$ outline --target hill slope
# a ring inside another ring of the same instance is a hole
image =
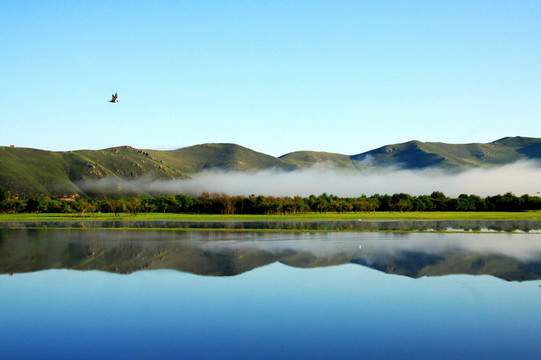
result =
[[[234,144],[202,144],[171,151],[161,151],[147,150],[147,152],[153,156],[162,160],[169,165],[187,174],[192,174],[200,172],[207,169],[218,169],[228,171],[260,170],[274,167],[286,170],[291,170],[297,167],[272,156],[257,152],[247,148]]]
[[[351,156],[351,159],[364,162],[369,165],[384,166],[394,166],[411,169],[434,167],[454,168],[504,165],[524,158],[541,159],[541,139],[517,137],[515,138],[505,138],[486,144],[479,143],[463,144],[450,144],[435,142],[426,142],[414,141],[398,144],[388,145],[363,153]]]
[[[274,157],[251,150],[235,144],[204,144],[171,151],[141,150],[128,146],[117,147],[100,150],[83,150],[63,152],[56,152],[25,148],[0,147],[0,185],[8,190],[11,196],[26,198],[35,195],[58,197],[66,197],[75,194],[82,196],[107,196],[118,191],[99,189],[88,185],[93,181],[107,178],[110,184],[109,188],[114,188],[114,184],[142,178],[147,179],[182,179],[206,169],[218,169],[226,171],[239,171],[278,168],[285,170],[291,170],[297,167]],[[149,195],[132,188],[127,191],[125,187],[122,192],[129,195]]]
[[[335,153],[322,152],[308,151],[297,151],[280,156],[279,159],[298,167],[308,167],[312,166],[317,163],[326,163],[334,166],[340,168],[353,168],[354,164],[352,159],[349,156]]]
[[[106,191],[86,186],[97,180],[106,179],[113,184],[139,179],[182,179],[207,169],[218,169],[224,171],[249,171],[273,168],[287,171],[310,167],[318,163],[332,164],[335,168],[350,169],[362,169],[391,166],[409,169],[417,169],[429,167],[440,167],[451,169],[504,165],[522,159],[541,159],[541,139],[521,137],[508,137],[489,143],[453,144],[413,141],[385,146],[366,152],[350,156],[336,153],[305,151],[292,152],[276,158],[235,144],[202,144],[170,151],[142,150],[127,146],[117,147],[100,150],[85,150],[57,152],[26,148],[0,147],[0,185],[6,189],[12,197],[27,197],[35,195],[58,197],[77,195],[84,196],[107,196],[119,192],[116,188]],[[148,195],[133,188],[127,191],[125,186],[122,195]]]

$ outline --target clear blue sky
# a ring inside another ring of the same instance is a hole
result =
[[[541,136],[541,1],[110,1],[38,1],[4,0],[0,1],[0,144],[56,150],[98,149],[125,144],[148,149],[172,149],[208,142],[231,142],[276,156],[300,149],[355,154],[387,144],[414,140],[459,143],[492,141],[505,136]],[[108,103],[112,92],[119,92],[119,104]]]

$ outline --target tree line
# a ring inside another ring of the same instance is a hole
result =
[[[28,199],[9,199],[6,192],[0,187],[0,210],[5,213],[77,213],[81,215],[96,212],[117,214],[122,213],[190,213],[213,214],[289,214],[316,212],[359,212],[392,211],[402,212],[415,211],[419,212],[442,211],[510,211],[541,210],[541,197],[528,195],[516,196],[511,193],[485,197],[463,194],[455,198],[447,197],[444,193],[436,191],[429,195],[414,196],[403,193],[388,195],[377,194],[370,196],[362,195],[358,197],[341,197],[324,193],[320,195],[286,197],[255,195],[245,196],[241,195],[233,196],[221,193],[203,193],[197,196],[181,194],[143,198],[134,197],[117,199],[104,199],[82,198],[65,200],[42,197],[32,197]]]

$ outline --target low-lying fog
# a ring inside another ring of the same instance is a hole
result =
[[[318,195],[324,193],[345,197],[349,196],[354,197],[362,195],[405,193],[416,195],[430,194],[434,191],[440,191],[449,196],[456,197],[461,194],[472,194],[487,196],[511,192],[518,196],[525,194],[538,195],[541,190],[541,165],[534,161],[520,161],[513,164],[491,168],[477,168],[455,173],[436,168],[417,170],[389,169],[381,169],[362,172],[351,170],[341,170],[326,164],[319,164],[307,169],[287,172],[282,170],[265,170],[254,172],[205,171],[195,175],[190,179],[162,181],[143,179],[120,183],[115,179],[104,179],[82,185],[84,190],[92,189],[111,190],[120,188],[126,190],[136,188],[146,192],[169,194],[181,193],[195,195],[205,192],[225,193],[231,195],[239,195],[308,196],[312,194]]]

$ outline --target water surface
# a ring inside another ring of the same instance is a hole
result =
[[[497,233],[493,234],[449,233],[283,233],[86,230],[24,230],[2,229],[0,235],[0,348],[5,359],[44,358],[64,359],[83,358],[147,359],[152,358],[253,358],[264,359],[287,358],[343,359],[348,358],[385,358],[422,359],[445,358],[538,359],[541,355],[541,236],[537,234]]]
[[[0,228],[17,228],[64,229],[68,228],[83,229],[181,229],[189,230],[194,229],[258,230],[323,231],[417,231],[444,231],[504,232],[541,232],[541,221],[531,220],[433,220],[375,221],[351,220],[297,221],[293,220],[275,221],[188,221],[154,220],[87,220],[77,221],[72,220],[56,221],[16,221],[0,222]]]

